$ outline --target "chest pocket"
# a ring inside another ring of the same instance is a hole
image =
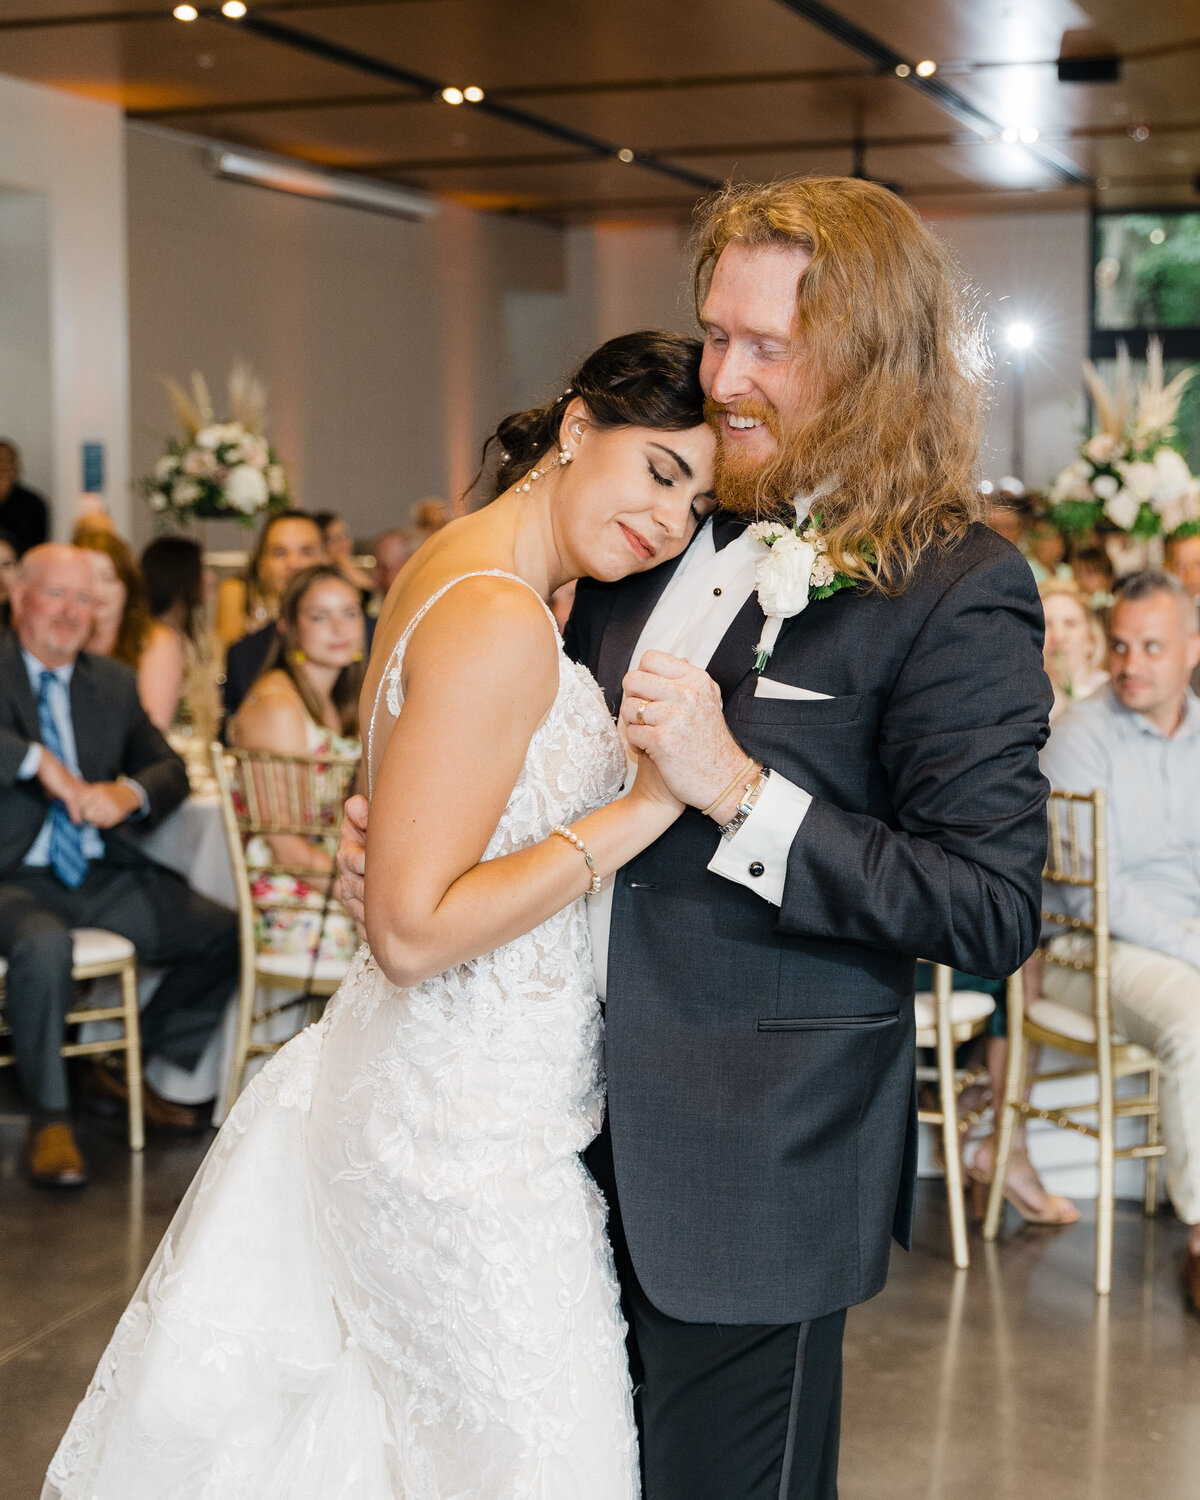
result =
[[[748,693],[735,703],[733,716],[735,720],[753,725],[820,727],[854,723],[860,719],[870,695],[864,694],[845,695],[822,699],[800,699],[761,697]]]

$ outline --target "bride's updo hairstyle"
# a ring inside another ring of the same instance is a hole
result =
[[[500,450],[490,498],[496,498],[533,468],[544,454],[558,448],[563,415],[572,400],[579,398],[587,409],[589,423],[600,430],[636,426],[666,431],[681,431],[703,424],[703,396],[698,379],[702,345],[697,339],[660,331],[639,331],[610,339],[589,355],[571,377],[565,390],[547,405],[506,416],[483,447],[484,467],[493,443]]]

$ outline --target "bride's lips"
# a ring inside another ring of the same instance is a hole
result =
[[[638,533],[623,523],[617,522],[635,554],[643,560],[647,560],[655,556],[655,549]]]

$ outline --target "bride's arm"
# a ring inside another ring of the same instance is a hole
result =
[[[592,875],[580,851],[557,835],[506,857],[480,862],[519,775],[533,734],[555,700],[559,678],[558,649],[547,618],[527,591],[485,579],[458,584],[456,602],[470,608],[432,609],[410,641],[406,654],[404,706],[385,748],[372,797],[366,859],[365,910],[368,941],[378,964],[394,983],[408,986],[516,939],[589,890]],[[575,822],[571,828],[586,845],[601,876],[612,873],[664,832],[682,810],[655,774],[638,775],[635,792]]]

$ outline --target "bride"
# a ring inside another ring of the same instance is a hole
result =
[[[386,598],[362,699],[372,806],[366,893],[367,941],[325,1014],[270,1061],[234,1107],[122,1318],[49,1469],[43,1500],[624,1500],[639,1492],[636,1442],[616,1280],[604,1231],[605,1206],[579,1158],[602,1119],[601,1032],[582,897],[669,828],[681,809],[648,761],[622,799],[626,757],[595,681],[565,657],[545,600],[577,575],[612,581],[677,556],[710,508],[714,436],[703,422],[697,341],[655,332],[614,338],[590,356],[554,403],[502,422],[496,500],[438,533],[411,559]]]

